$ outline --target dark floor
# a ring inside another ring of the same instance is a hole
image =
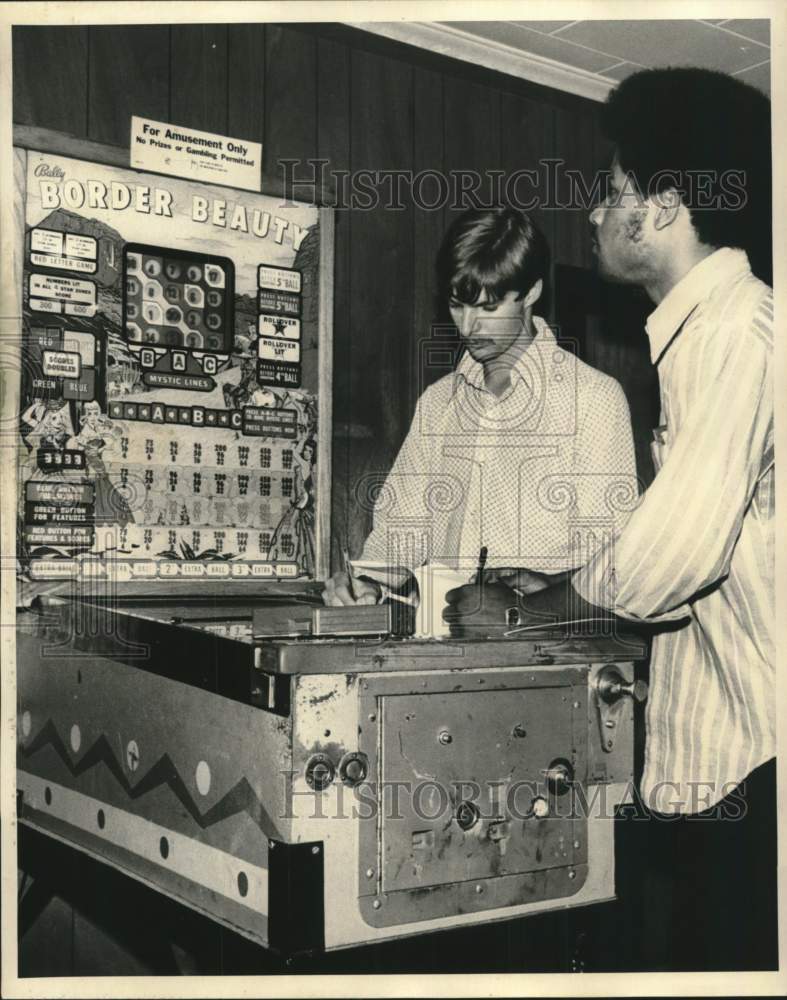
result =
[[[332,953],[283,959],[101,864],[35,833],[26,833],[23,839],[45,854],[45,872],[57,872],[54,899],[26,895],[23,918],[34,918],[20,945],[20,976],[66,975],[289,974],[460,973],[676,971],[682,969],[707,971],[738,968],[723,949],[709,947],[700,964],[694,951],[665,952],[659,939],[671,918],[671,900],[639,851],[642,842],[636,824],[627,819],[617,820],[617,882],[623,899],[514,920],[424,935]],[[738,899],[728,918],[746,924],[747,912]]]

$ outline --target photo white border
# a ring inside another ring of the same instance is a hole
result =
[[[786,828],[787,784],[782,766],[779,784],[780,973],[528,974],[433,976],[420,975],[260,977],[236,976],[206,977],[17,978],[17,877],[14,827],[16,738],[15,653],[15,484],[5,452],[14,448],[0,436],[0,466],[4,471],[0,504],[0,631],[2,731],[0,738],[0,806],[2,813],[2,996],[7,997],[226,997],[469,996],[673,996],[784,995],[787,991]],[[319,22],[487,20],[557,19],[770,18],[774,171],[774,257],[776,330],[785,311],[787,179],[785,168],[785,42],[787,38],[787,5],[781,0],[717,0],[713,2],[682,0],[607,0],[529,0],[526,7],[520,2],[469,2],[465,0],[409,2],[370,2],[359,0],[341,3],[221,2],[122,2],[1,3],[0,11],[0,360],[9,337],[19,335],[13,283],[13,244],[16,237],[13,212],[11,45],[11,25],[178,23]],[[778,724],[782,747],[787,717],[785,658],[787,555],[785,520],[777,507]],[[776,393],[776,454],[785,452],[787,417],[787,389]],[[777,335],[775,349],[775,385],[787,387],[784,337]],[[6,390],[16,373],[0,372],[3,412],[7,414],[14,394]],[[777,498],[786,496],[787,470],[777,463]],[[745,900],[731,900],[731,908],[745,907]]]

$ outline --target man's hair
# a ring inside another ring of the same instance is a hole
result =
[[[759,91],[723,73],[697,68],[671,68],[640,71],[626,78],[609,96],[602,110],[602,131],[615,145],[621,170],[632,177],[641,195],[652,196],[671,187],[679,188],[700,241],[706,245],[740,247],[755,255],[770,251],[771,193],[770,100]],[[697,184],[695,170],[710,176],[710,181]]]
[[[483,289],[491,301],[496,301],[512,290],[524,296],[539,278],[546,282],[549,266],[549,250],[545,238],[526,213],[508,206],[488,209],[470,209],[455,219],[446,233],[437,258],[438,291],[443,304],[451,295],[468,304],[475,304]]]

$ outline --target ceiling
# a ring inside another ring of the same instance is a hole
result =
[[[646,19],[642,20],[390,22],[365,22],[353,26],[542,83],[602,101],[614,85],[639,68],[658,66],[698,66],[725,71],[770,94],[770,20],[755,19],[703,20]]]

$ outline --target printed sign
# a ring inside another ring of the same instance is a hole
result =
[[[297,438],[297,411],[264,407],[246,407],[243,411],[243,434],[262,437],[272,436],[293,439]]]
[[[258,343],[259,359],[281,362],[296,363],[300,361],[301,355],[300,342],[273,338],[260,337]]]
[[[301,275],[299,271],[264,265],[260,265],[258,272],[258,285],[260,289],[266,289],[296,293],[301,293]]]
[[[295,388],[301,385],[301,365],[275,361],[261,360],[258,363],[257,373],[258,381],[263,385],[289,387]]]
[[[300,320],[281,316],[260,315],[258,321],[258,330],[261,337],[266,337],[283,338],[293,340],[300,340]]]
[[[80,374],[80,355],[76,353],[46,350],[42,353],[43,368],[44,374],[49,375],[78,379]]]
[[[132,116],[131,124],[130,153],[132,167],[208,183],[225,185],[250,191],[261,192],[262,160],[262,148],[261,144],[140,117]]]
[[[258,305],[260,312],[281,315],[300,316],[301,308],[301,299],[300,295],[292,293],[260,289],[258,296]]]
[[[30,260],[33,265],[63,270],[72,270],[92,274],[97,270],[97,241],[92,237],[46,229],[32,229],[30,237]]]
[[[42,312],[63,313],[68,315],[93,317],[96,310],[96,285],[91,281],[45,274],[31,273],[29,280],[29,302],[31,309]]]

